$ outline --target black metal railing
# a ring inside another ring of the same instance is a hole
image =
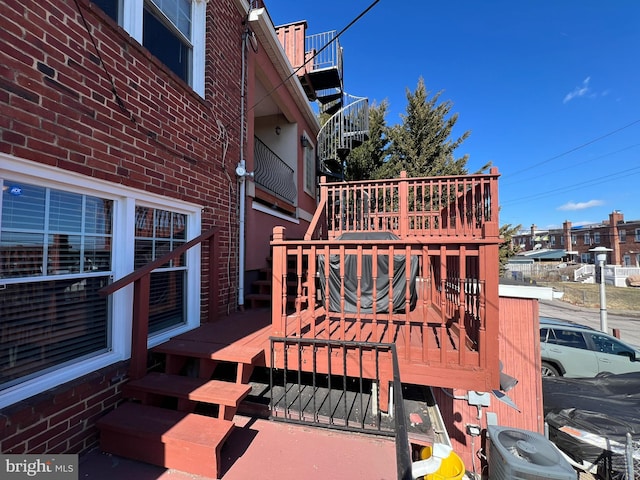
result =
[[[254,182],[275,196],[292,204],[295,204],[297,193],[294,174],[294,169],[288,165],[274,152],[263,142],[259,138],[255,137],[255,144],[254,149],[255,163]]]
[[[411,479],[411,459],[405,411],[395,344],[337,341],[318,339],[271,337],[270,404],[271,416],[273,420],[395,437],[398,479]],[[383,416],[380,402],[384,381],[392,384],[392,408],[389,415]]]

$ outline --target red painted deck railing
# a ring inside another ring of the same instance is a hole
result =
[[[203,259],[208,257],[207,271],[209,272],[208,293],[208,321],[212,322],[216,320],[218,312],[217,308],[219,257],[219,228],[213,228],[195,238],[101,289],[97,292],[101,295],[109,295],[133,283],[134,287],[132,333],[132,349],[129,375],[131,379],[139,379],[147,373],[147,347],[149,323],[150,281],[150,275],[154,270],[183,255],[191,248],[200,244],[207,244],[208,248],[203,250]],[[199,264],[193,268],[200,268]]]
[[[399,179],[332,183],[327,183],[324,177],[321,182],[321,194],[320,203],[306,236],[307,241],[319,234],[331,239],[348,232],[365,232],[378,231],[391,232],[402,238],[416,237],[473,238],[484,238],[498,235],[498,168],[492,168],[489,174],[419,178],[407,178],[403,171]]]
[[[497,194],[497,168],[487,174],[450,177],[408,178],[403,174],[399,179],[342,183],[321,183],[320,203],[304,240],[286,240],[284,227],[275,227],[273,238],[273,276],[272,327],[275,336],[396,343],[405,362],[444,366],[454,364],[474,370],[492,368],[497,365],[498,306],[498,256],[499,236]],[[338,238],[344,233],[391,232],[399,239],[361,240]],[[376,292],[380,279],[388,276],[391,292]]]

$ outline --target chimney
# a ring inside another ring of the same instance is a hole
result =
[[[622,212],[616,210],[609,215],[609,234],[610,248],[612,249],[611,256],[611,262],[615,265],[622,265],[621,251],[619,239],[618,224],[624,222],[624,216]]]
[[[563,232],[565,248],[568,252],[573,252],[572,236],[571,233],[572,223],[568,220],[563,223]],[[573,259],[571,254],[569,254],[569,259],[571,260]]]
[[[534,224],[532,224],[530,228],[530,238],[531,246],[532,250],[535,245],[535,237],[536,225]]]

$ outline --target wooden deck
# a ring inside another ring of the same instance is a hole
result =
[[[344,337],[347,342],[395,343],[397,348],[401,379],[403,383],[419,385],[474,389],[484,391],[491,389],[484,374],[480,375],[482,369],[478,367],[478,353],[465,342],[461,350],[457,327],[422,321],[424,311],[418,308],[411,312],[412,321],[408,324],[393,314],[390,319],[378,318],[363,322],[355,322],[347,317],[343,318],[333,313],[327,315],[321,308],[312,313],[306,312],[302,315],[290,314],[287,319],[291,332],[295,329],[302,332],[300,338],[313,338],[304,334],[314,329],[318,339],[337,340]],[[271,367],[270,339],[274,334],[271,324],[271,309],[254,309],[235,313],[199,327],[175,338],[216,344],[230,352],[237,348],[263,349],[264,353],[263,359],[257,361],[256,366]],[[310,349],[301,356],[302,371],[311,371],[312,358]],[[328,353],[316,348],[316,364],[327,365]],[[364,372],[374,371],[373,358],[365,355],[362,360]],[[349,356],[350,362],[354,362],[352,369],[355,377],[359,369],[355,352]],[[289,367],[298,367],[296,356],[291,356]],[[281,358],[276,357],[276,366],[282,368]],[[333,358],[333,362],[342,362],[341,358]],[[327,373],[326,369],[320,368],[319,373]],[[309,321],[315,318],[315,328]],[[410,328],[412,335],[406,335]],[[435,312],[427,313],[427,318]],[[342,335],[343,328],[346,335]]]

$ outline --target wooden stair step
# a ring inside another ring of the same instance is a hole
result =
[[[127,402],[98,420],[97,425],[100,431],[100,446],[103,451],[124,457],[211,478],[220,478],[220,449],[234,428],[233,422],[201,415],[181,412],[145,405]]]
[[[270,279],[260,279],[252,282],[253,285],[260,286],[271,286],[272,284],[272,280]],[[297,280],[287,280],[287,285],[293,287],[297,286]],[[303,281],[302,284],[303,288],[308,286],[308,281]]]
[[[178,404],[178,410],[192,411],[195,406],[195,402],[201,402],[220,406],[219,417],[230,421],[235,414],[241,401],[252,391],[249,385],[216,380],[205,380],[197,378],[155,372],[151,372],[143,378],[129,382],[123,388],[124,395],[128,398],[135,398],[146,404],[149,400],[149,394],[175,397],[183,401]]]
[[[230,345],[179,339],[174,338],[151,349],[155,352],[199,358],[205,358],[213,360],[251,364],[255,362],[264,351],[264,350],[258,347],[253,347],[234,344]]]
[[[245,346],[240,344],[221,344],[191,340],[185,340],[181,338],[174,338],[153,348],[153,352],[166,354],[166,372],[172,374],[178,373],[184,358],[200,358],[200,378],[209,379],[213,373],[217,362],[224,362],[237,363],[237,371],[236,382],[243,384],[247,383],[255,365],[259,361],[263,360],[264,350],[258,347]]]
[[[269,302],[272,300],[272,294],[256,293],[253,293],[245,295],[245,299]],[[297,297],[294,295],[287,295],[287,299],[288,303],[294,303]],[[301,299],[305,299],[304,295]]]

